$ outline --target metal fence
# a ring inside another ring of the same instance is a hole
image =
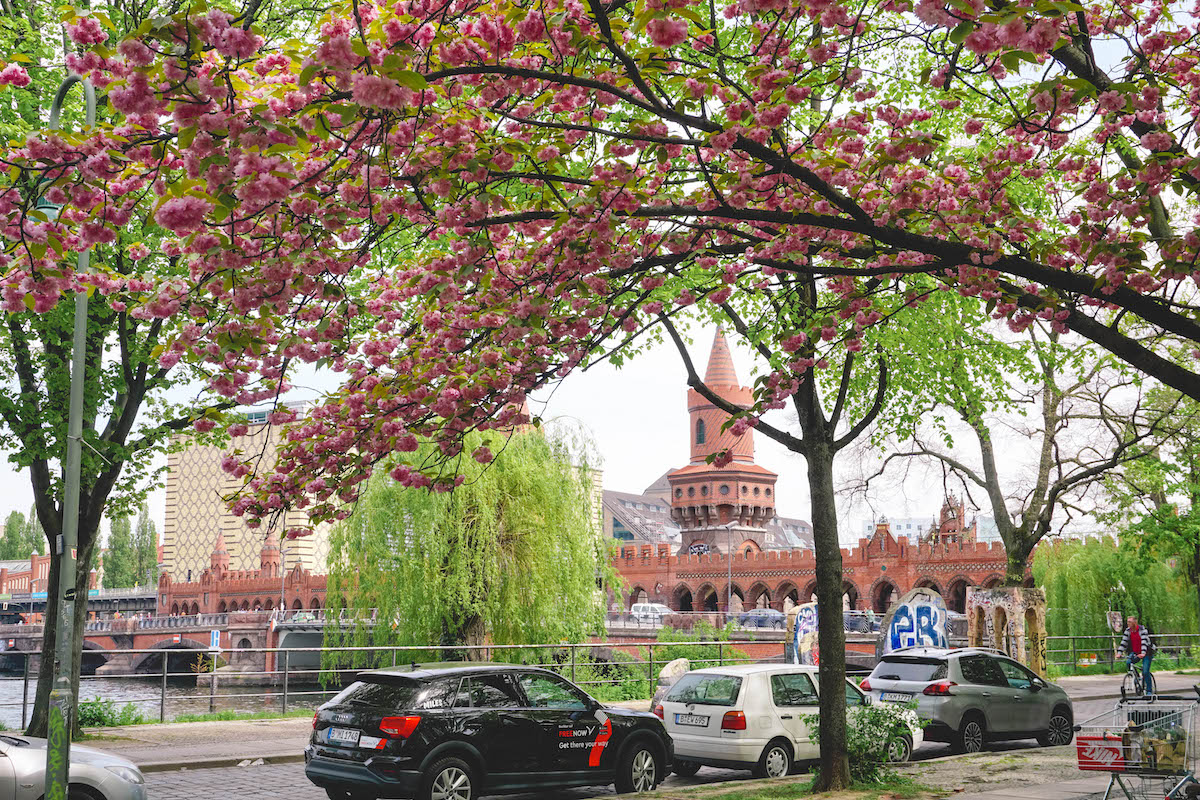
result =
[[[1120,665],[1115,652],[1120,642],[1120,635],[1103,635],[1099,636],[1047,636],[1047,664],[1068,670],[1075,670],[1083,668],[1114,668]],[[1157,651],[1154,663],[1161,666],[1164,660],[1174,661],[1178,664],[1200,663],[1200,634],[1184,634],[1167,633],[1152,635]]]
[[[385,646],[318,648],[248,648],[221,652],[221,659],[245,662],[261,654],[267,668],[222,673],[208,651],[179,649],[135,649],[102,651],[107,656],[159,656],[154,673],[90,675],[85,678],[94,689],[97,682],[115,689],[125,684],[119,696],[104,697],[105,689],[100,689],[100,699],[111,699],[114,705],[156,706],[159,722],[166,722],[172,706],[207,703],[210,713],[227,709],[236,701],[257,700],[265,711],[275,707],[281,713],[317,705],[342,690],[361,670],[446,660],[496,661],[548,668],[586,688],[602,692],[602,687],[623,683],[647,699],[654,695],[667,647],[686,647],[695,657],[690,657],[692,668],[757,661],[738,653],[737,644],[726,641],[693,642],[653,642],[637,646],[638,655],[625,662],[594,658],[594,650],[615,650],[619,645],[590,643],[568,644],[455,646],[449,649],[426,646]],[[37,676],[30,668],[30,658],[24,658],[21,674],[0,676],[0,695],[15,696],[19,683],[20,699],[0,701],[0,708],[21,708],[21,728],[26,726]],[[185,682],[197,691],[187,696],[174,696],[167,690]],[[188,670],[179,670],[178,661],[191,657],[196,661]],[[231,693],[230,686],[261,690]],[[39,650],[20,654],[40,657]]]

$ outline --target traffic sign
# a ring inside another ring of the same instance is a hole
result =
[[[220,649],[220,630],[214,629],[210,631],[210,649],[215,651]]]

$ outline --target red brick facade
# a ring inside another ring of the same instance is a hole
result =
[[[1001,581],[1006,565],[1005,551],[999,543],[910,544],[891,535],[884,522],[871,539],[860,539],[856,547],[842,550],[845,599],[850,608],[885,612],[891,601],[916,586],[928,586],[942,594],[951,610],[963,612],[967,586],[993,587]],[[613,563],[626,583],[623,601],[626,608],[638,600],[661,602],[679,611],[724,611],[728,594],[728,562],[724,554],[675,556],[667,544],[621,548]],[[783,611],[787,603],[806,602],[815,590],[815,557],[808,549],[779,552],[735,553],[733,564],[733,595],[746,606],[769,606]]]
[[[319,609],[325,606],[327,576],[317,575],[298,565],[289,569],[286,576],[281,573],[282,556],[277,535],[272,531],[260,552],[260,568],[256,570],[231,570],[222,532],[218,530],[210,561],[210,567],[202,572],[198,581],[176,582],[168,572],[163,572],[159,580],[157,610],[158,615],[181,615],[235,611],[269,611],[282,606],[289,609]]]

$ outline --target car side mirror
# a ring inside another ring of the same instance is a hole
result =
[[[1034,692],[1038,692],[1045,688],[1045,684],[1041,681],[1036,679],[1031,681],[1029,689]]]

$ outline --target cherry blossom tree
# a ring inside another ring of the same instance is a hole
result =
[[[1196,365],[1164,357],[1158,341],[1168,335],[1200,347],[1195,304],[1195,146],[1191,124],[1200,103],[1192,15],[1159,0],[1109,0],[1088,6],[1067,0],[734,0],[721,7],[692,0],[400,0],[334,4],[316,36],[265,49],[254,19],[200,6],[143,22],[119,43],[96,15],[69,15],[70,67],[104,89],[113,118],[90,135],[40,134],[6,149],[0,185],[0,229],[5,239],[2,297],[7,312],[49,313],[62,295],[86,285],[150,319],[190,319],[159,337],[158,363],[205,369],[211,389],[240,401],[255,374],[274,380],[291,359],[326,365],[345,374],[344,387],[292,429],[275,471],[264,475],[232,456],[225,466],[248,482],[234,509],[257,519],[297,505],[319,520],[345,516],[376,462],[394,451],[413,452],[422,438],[440,442],[439,457],[391,472],[403,486],[451,489],[466,432],[514,424],[526,393],[602,357],[626,357],[647,341],[646,331],[697,305],[702,313],[785,320],[753,334],[773,355],[750,408],[737,409],[740,432],[824,379],[818,375],[864,349],[872,330],[938,291],[959,292],[1020,331],[1037,320],[1092,341],[1184,395],[1200,399]],[[168,233],[155,255],[175,271],[73,275],[64,252],[113,243],[134,210],[150,206],[145,219]],[[64,214],[51,223],[33,211],[35,188],[46,179]],[[25,70],[7,63],[0,81],[20,93]]]

